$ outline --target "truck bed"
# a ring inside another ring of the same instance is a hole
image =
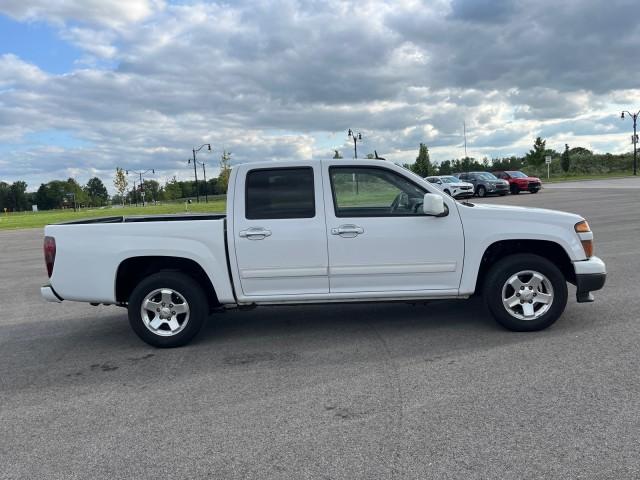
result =
[[[55,265],[50,281],[53,288],[62,299],[100,303],[117,303],[115,288],[119,266],[125,260],[136,257],[174,257],[191,260],[207,273],[221,301],[234,301],[227,265],[226,234],[226,214],[178,214],[177,215],[115,216],[74,221],[63,224],[50,225],[45,228],[45,235],[55,238],[57,246]],[[214,271],[220,274],[213,276]]]

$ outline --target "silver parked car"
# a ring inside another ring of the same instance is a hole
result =
[[[442,175],[440,176],[436,176],[424,177],[428,182],[435,184],[438,188],[454,198],[466,198],[474,196],[474,188],[473,184],[463,181],[451,175]]]

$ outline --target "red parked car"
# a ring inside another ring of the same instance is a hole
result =
[[[536,177],[530,177],[520,171],[496,171],[492,173],[497,177],[505,180],[509,182],[510,190],[511,194],[517,194],[523,191],[527,191],[536,194],[542,187],[540,179]]]

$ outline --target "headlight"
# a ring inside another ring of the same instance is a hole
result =
[[[574,228],[576,232],[580,238],[583,249],[587,258],[593,256],[594,252],[594,245],[593,238],[583,239],[580,234],[586,234],[591,233],[590,227],[587,221],[583,220],[575,225]]]
[[[587,233],[591,232],[590,227],[587,221],[583,220],[575,225],[575,231],[578,233]]]

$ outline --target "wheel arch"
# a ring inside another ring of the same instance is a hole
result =
[[[476,280],[475,291],[477,293],[481,291],[488,272],[492,265],[498,260],[507,256],[522,253],[534,254],[547,259],[556,265],[560,270],[567,281],[575,284],[575,272],[570,257],[564,248],[558,243],[547,240],[539,240],[535,239],[519,240],[500,240],[493,243],[486,248],[483,254]]]
[[[115,293],[116,301],[121,304],[127,303],[132,292],[141,280],[155,273],[166,271],[178,271],[188,275],[200,284],[207,298],[211,310],[220,305],[215,289],[209,277],[203,268],[194,260],[182,257],[164,256],[138,256],[125,259],[119,265],[116,273],[115,284]]]

